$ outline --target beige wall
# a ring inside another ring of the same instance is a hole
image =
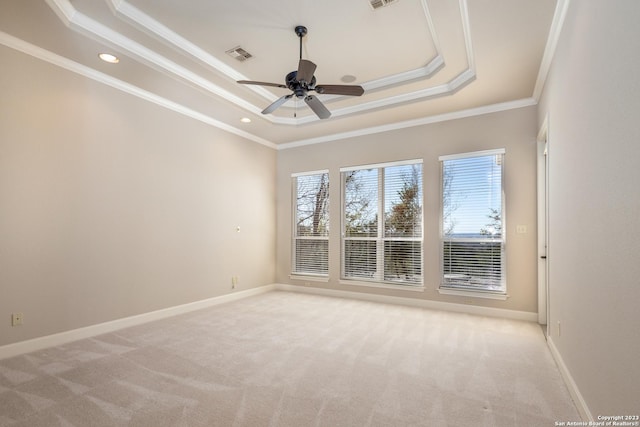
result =
[[[557,348],[593,417],[608,415],[637,414],[640,407],[640,331],[640,166],[640,127],[637,120],[640,107],[640,86],[637,71],[640,66],[640,34],[637,27],[640,17],[640,1],[621,0],[613,2],[572,0],[540,105],[539,122],[548,116],[549,129],[550,201],[549,245],[551,340]],[[557,323],[561,321],[561,336],[558,335]]]
[[[0,345],[19,341],[230,293],[232,275],[240,276],[237,290],[273,283],[275,276],[275,185],[276,151],[227,133],[6,48],[0,47],[0,268]],[[10,327],[10,315],[14,312],[24,313],[24,326]]]
[[[309,282],[311,286],[465,304],[469,304],[537,313],[536,249],[536,107],[528,107],[514,110],[337,141],[282,150],[278,151],[277,210],[278,214],[277,279],[279,283],[304,285],[304,281],[290,280],[292,215],[291,174],[297,172],[330,169],[330,283]],[[339,284],[340,266],[340,167],[419,158],[424,160],[424,250],[425,292],[393,290]],[[507,237],[507,281],[509,300],[503,301],[441,295],[437,291],[440,276],[439,257],[439,156],[505,147],[506,215]],[[527,225],[528,234],[515,234],[515,225]]]

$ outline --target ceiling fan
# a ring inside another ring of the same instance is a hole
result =
[[[364,93],[364,89],[358,85],[316,85],[316,79],[314,73],[317,65],[308,60],[302,59],[302,39],[307,33],[307,28],[303,26],[296,26],[295,31],[300,41],[300,53],[298,69],[287,74],[285,78],[285,84],[281,84],[264,82],[243,80],[236,82],[241,84],[245,84],[287,88],[293,92],[281,97],[274,102],[262,111],[262,114],[270,114],[294,96],[303,100],[320,119],[328,119],[332,114],[317,97],[313,95],[309,95],[308,92],[313,91],[319,94],[329,94],[353,96],[360,96]]]

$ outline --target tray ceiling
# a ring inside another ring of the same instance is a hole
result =
[[[555,21],[556,0],[399,0],[374,10],[367,0],[280,0],[276,2],[189,0],[4,0],[0,6],[0,43],[38,58],[258,142],[275,147],[323,141],[418,123],[470,111],[486,111],[535,103],[547,43]],[[329,120],[319,120],[302,101],[293,98],[269,116],[259,113],[269,104],[287,93],[288,89],[236,84],[241,79],[283,83],[285,75],[298,67],[299,44],[294,28],[299,24],[309,28],[303,42],[302,58],[315,62],[318,84],[360,84],[366,91],[362,97],[317,95],[333,114]],[[252,56],[241,62],[225,52],[239,46]],[[121,58],[119,64],[107,64],[98,59],[99,52],[109,52]],[[241,123],[243,117],[251,119],[251,123]]]

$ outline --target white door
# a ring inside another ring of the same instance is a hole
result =
[[[549,186],[548,171],[549,154],[548,133],[548,121],[546,118],[538,137],[538,160],[537,177],[538,227],[538,322],[542,325],[547,325],[547,332],[548,334],[549,316],[549,302],[548,261],[547,257],[548,253],[548,190]]]

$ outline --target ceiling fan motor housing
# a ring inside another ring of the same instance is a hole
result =
[[[297,71],[293,71],[286,75],[285,82],[286,86],[293,92],[297,98],[304,98],[309,90],[313,88],[316,84],[316,80],[315,75],[310,82],[302,81],[297,81]]]

